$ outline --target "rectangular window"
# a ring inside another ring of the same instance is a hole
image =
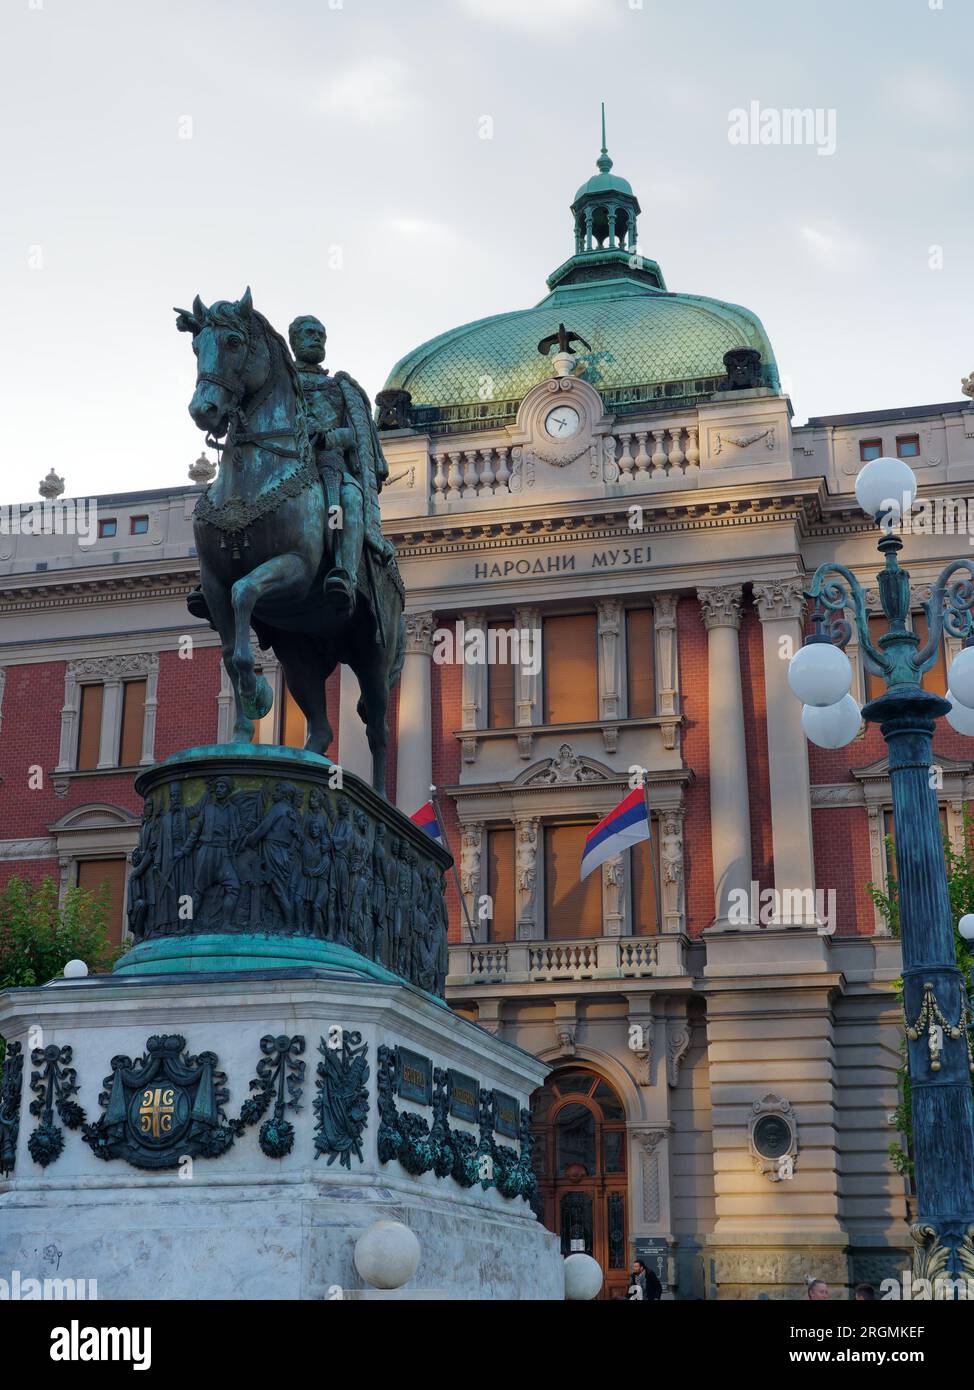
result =
[[[134,516],[130,518],[130,535],[143,535],[148,533],[149,527],[149,517],[146,515]]]
[[[281,744],[288,747],[297,748],[304,748],[307,736],[307,723],[304,715],[293,695],[285,684],[284,688],[284,703],[281,718]]]
[[[99,894],[106,884],[108,889],[108,911],[106,921],[107,930],[110,941],[117,945],[122,941],[124,918],[125,883],[126,861],[122,858],[78,861],[77,886],[95,895]]]
[[[656,715],[654,616],[652,608],[629,610],[626,617],[627,627],[628,713],[631,718]]]
[[[946,658],[943,640],[941,640],[936,662],[922,677],[921,682],[923,689],[942,696],[946,695],[947,685]],[[920,649],[924,646],[929,638],[929,629],[926,614],[922,612],[912,614],[912,629],[919,636]]]
[[[515,940],[516,909],[515,894],[515,833],[513,828],[500,828],[487,831],[487,891],[491,899],[492,914],[488,923],[488,937],[489,941],[506,942]]]
[[[602,914],[601,871],[593,870],[584,881],[579,880],[580,865],[586,837],[591,828],[589,824],[549,825],[544,827],[545,903],[546,937],[552,940],[589,939],[602,936]]]
[[[881,439],[874,439],[870,440],[860,440],[859,447],[861,461],[866,462],[870,461],[881,456],[883,449],[883,444]]]
[[[631,931],[633,935],[653,935],[657,933],[656,892],[653,865],[654,857],[656,862],[656,873],[659,873],[659,848],[658,825],[654,816],[652,828],[653,832],[652,846],[647,840],[630,848],[631,897],[632,915]]]
[[[143,680],[124,681],[123,690],[122,713],[119,765],[123,767],[137,766],[140,761],[142,753],[146,689],[147,682]]]
[[[896,449],[897,457],[902,458],[914,458],[920,456],[920,449],[919,436],[915,434],[896,437]]]
[[[108,538],[116,536],[117,532],[117,518],[103,518],[98,521],[98,534],[99,538]]]
[[[77,764],[78,770],[90,770],[96,768],[99,758],[104,686],[99,684],[82,684],[80,707]]]
[[[510,661],[512,624],[508,622],[491,622],[487,624],[488,652],[494,651],[495,655],[504,659],[489,662],[487,674],[487,728],[509,728],[515,724],[515,665]]]
[[[597,624],[595,613],[549,617],[543,620],[544,699],[543,722],[549,724],[595,721],[598,717]]]

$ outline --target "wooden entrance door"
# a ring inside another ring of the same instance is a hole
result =
[[[604,1272],[603,1299],[624,1295],[628,1284],[626,1133],[624,1109],[614,1089],[596,1071],[574,1066],[555,1073],[532,1099],[535,1162],[544,1209],[543,1223],[560,1237],[562,1254],[587,1253],[597,1260]]]

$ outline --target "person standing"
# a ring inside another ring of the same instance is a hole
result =
[[[628,1293],[629,1298],[634,1301],[659,1301],[662,1296],[662,1286],[656,1274],[646,1266],[642,1259],[636,1258],[633,1263],[629,1284]]]

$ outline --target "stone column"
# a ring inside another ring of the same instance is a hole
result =
[[[743,924],[739,906],[734,921],[729,921],[729,910],[734,904],[749,901],[752,872],[748,783],[739,649],[742,585],[729,585],[697,590],[703,619],[708,633],[709,739],[711,836],[715,897],[715,928]]]
[[[515,819],[516,872],[516,893],[517,911],[516,934],[518,940],[538,939],[544,937],[544,912],[539,906],[540,893],[544,891],[538,880],[543,876],[538,862],[540,845],[540,823],[537,817],[520,817]]]
[[[407,814],[412,814],[429,800],[432,777],[432,658],[434,614],[429,611],[406,614],[406,651],[400,685],[397,754],[397,806]]]
[[[672,715],[677,714],[678,684],[676,627],[678,596],[673,593],[662,593],[654,596],[654,630],[656,646],[657,707],[659,714]]]
[[[461,730],[475,730],[486,726],[488,668],[485,662],[462,662],[461,671],[462,690],[461,695]],[[483,634],[486,649],[486,617],[483,611],[469,611],[461,615],[464,634],[479,632]],[[457,654],[458,659],[462,659],[464,651],[460,650]]]
[[[341,670],[339,731],[339,761],[343,771],[355,774],[367,782],[371,782],[372,768],[372,756],[368,743],[364,725],[357,712],[357,703],[360,697],[359,682],[350,667],[342,665]],[[429,798],[427,793],[419,804]]]
[[[613,598],[600,601],[597,606],[599,666],[599,691],[600,719],[605,720],[616,720],[620,718],[622,706],[622,645],[621,641],[622,605],[620,600]]]
[[[792,694],[786,680],[789,659],[802,645],[803,590],[801,579],[791,578],[754,584],[754,594],[762,626],[775,886],[783,925],[814,925],[816,920],[814,904],[814,869],[807,743],[801,724],[802,705]]]
[[[479,942],[488,940],[490,923],[489,918],[480,916],[481,898],[487,893],[484,823],[480,822],[469,822],[461,825],[461,849],[459,869],[460,884],[474,932],[474,939]]]
[[[519,633],[519,648],[522,653],[522,658],[515,669],[515,715],[516,725],[525,731],[518,734],[518,753],[524,759],[530,758],[533,750],[533,735],[530,731],[531,727],[539,722],[543,673],[541,661],[536,661],[537,671],[533,673],[528,669],[523,659],[523,639],[520,634],[531,632],[531,643],[541,643],[541,611],[535,607],[518,607],[514,614],[515,626]]]

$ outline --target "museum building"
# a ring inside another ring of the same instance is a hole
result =
[[[900,947],[867,889],[895,871],[885,743],[873,727],[839,752],[807,744],[785,672],[808,626],[802,589],[822,559],[841,559],[866,584],[877,616],[875,533],[852,492],[861,462],[882,454],[903,456],[917,472],[921,498],[974,496],[974,402],[967,400],[816,418],[795,427],[768,336],[756,314],[735,304],[668,290],[661,267],[638,248],[639,201],[603,149],[594,175],[574,194],[569,258],[552,273],[539,304],[456,328],[411,351],[393,368],[376,408],[390,473],[382,498],[383,531],[395,544],[407,594],[406,657],[391,711],[390,796],[409,814],[436,792],[465,903],[450,886],[450,1003],[487,1030],[540,1056],[553,1070],[535,1105],[536,1158],[547,1225],[604,1266],[607,1297],[624,1291],[633,1253],[645,1253],[674,1297],[800,1297],[811,1274],[838,1288],[905,1268],[911,1191],[891,1162],[902,1022],[893,988]],[[199,576],[191,522],[199,484],[97,498],[97,539],[0,531],[0,873],[110,890],[112,932],[123,938],[126,878],[141,814],[132,775],[182,747],[227,740],[233,700],[214,633],[188,616],[184,598]],[[654,836],[579,880],[585,835],[646,770]],[[944,727],[936,738],[944,835],[959,848],[973,767],[968,740]],[[931,578],[969,544],[966,533],[907,536],[913,626],[922,634]],[[335,761],[367,778],[371,768],[352,675],[346,671],[328,681],[329,708],[340,710]],[[305,725],[271,653],[256,654],[278,698],[257,732],[261,742],[302,745]],[[849,646],[860,703],[873,691],[853,641]],[[942,693],[952,638],[924,684]]]

